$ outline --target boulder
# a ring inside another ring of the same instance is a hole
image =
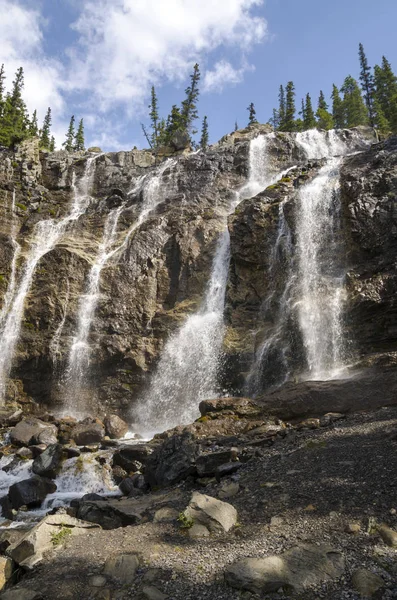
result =
[[[41,560],[44,552],[58,545],[64,541],[70,536],[75,535],[81,535],[96,526],[79,520],[64,514],[56,514],[54,515],[48,515],[37,524],[34,528],[30,530],[19,540],[7,549],[7,553],[17,564],[31,568]]]
[[[198,523],[194,523],[192,527],[188,529],[188,534],[191,539],[197,539],[207,537],[209,537],[210,533],[208,529],[205,526]]]
[[[354,588],[362,597],[366,598],[370,598],[374,596],[378,591],[384,588],[385,584],[384,580],[379,576],[365,569],[356,569],[352,574],[352,584]]]
[[[37,456],[33,462],[32,469],[33,473],[41,476],[46,477],[53,479],[55,478],[62,459],[62,446],[59,444],[53,444],[48,446],[46,450]]]
[[[157,523],[170,522],[174,522],[178,519],[179,513],[177,510],[171,507],[165,507],[158,509],[155,513],[153,518],[153,522]]]
[[[109,557],[106,561],[103,571],[105,575],[119,581],[124,585],[128,585],[132,584],[136,576],[136,573],[140,563],[138,555],[134,554],[119,554]]]
[[[79,503],[77,511],[77,518],[93,523],[99,524],[104,530],[109,530],[136,524],[140,522],[142,518],[141,513],[132,500],[126,498],[121,500],[84,501]]]
[[[11,558],[4,556],[0,556],[0,590],[2,590],[11,577],[13,572],[13,562]]]
[[[234,588],[255,593],[263,593],[274,592],[285,586],[301,593],[310,586],[314,586],[340,577],[344,574],[345,564],[342,554],[326,546],[303,544],[289,550],[281,555],[269,556],[265,558],[249,558],[235,562],[226,569],[225,576],[225,581]]]
[[[57,488],[56,484],[51,480],[35,475],[28,479],[20,481],[10,486],[8,493],[8,497],[13,508],[17,510],[22,506],[35,507],[39,507],[48,494],[55,492]]]
[[[104,418],[104,423],[106,434],[112,439],[119,439],[124,437],[128,431],[128,424],[124,421],[117,415],[109,415]]]
[[[210,496],[204,495],[194,491],[191,500],[188,506],[184,512],[184,515],[195,524],[204,525],[210,531],[215,533],[224,532],[228,532],[237,522],[237,511],[233,506]]]
[[[142,444],[138,444],[136,445],[124,445],[115,452],[113,456],[113,466],[118,466],[125,470],[128,473],[138,471],[152,453],[152,449],[148,445]]]
[[[378,529],[379,534],[386,545],[390,546],[391,547],[397,547],[397,532],[386,525],[382,524]]]
[[[28,417],[19,422],[16,426],[11,429],[10,434],[10,439],[13,444],[24,447],[43,443],[48,443],[44,440],[51,439],[50,443],[53,443],[57,441],[57,427],[53,424],[47,423],[33,417]]]
[[[199,477],[209,477],[214,476],[218,467],[224,464],[229,462],[231,459],[231,450],[227,451],[223,451],[210,453],[206,454],[202,454],[197,457],[196,462],[197,473]]]
[[[167,596],[155,587],[153,586],[144,586],[142,589],[142,595],[145,600],[167,600],[168,596]]]
[[[193,436],[190,432],[186,432],[179,435],[174,435],[158,447],[154,451],[147,461],[144,475],[146,480],[151,487],[165,487],[179,482],[196,473],[196,468],[195,463],[198,453],[198,448]]]
[[[221,398],[206,400],[200,402],[199,409],[202,416],[206,416],[212,413],[227,412],[242,417],[253,417],[260,414],[261,410],[253,400],[246,398],[240,398],[229,397],[225,398]]]
[[[242,463],[238,462],[230,462],[232,463],[228,463],[221,465],[216,469],[215,474],[216,479],[218,482],[224,477],[229,476],[237,472],[243,465]]]
[[[102,441],[105,435],[105,431],[104,427],[102,423],[96,421],[84,420],[84,421],[75,425],[72,431],[72,437],[75,442],[78,446],[83,446],[97,443]]]
[[[33,455],[33,453],[31,449],[26,447],[22,447],[15,453],[17,457],[22,459],[23,460],[28,460],[32,459]]]

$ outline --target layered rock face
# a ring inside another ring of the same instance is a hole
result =
[[[12,309],[13,299],[7,309],[13,276],[15,280],[14,300],[37,242],[40,221],[52,220],[55,224],[66,218],[77,197],[90,196],[87,206],[76,219],[68,221],[51,247],[37,260],[24,302],[20,330],[12,357],[11,376],[6,388],[6,399],[19,401],[30,397],[40,403],[70,408],[77,405],[101,412],[115,410],[126,415],[147,384],[166,340],[202,304],[216,247],[237,193],[249,177],[250,139],[270,133],[268,126],[258,126],[227,136],[207,152],[175,157],[156,165],[152,153],[136,151],[94,155],[65,153],[39,154],[36,143],[30,141],[15,154],[0,152],[0,275],[0,295],[5,319]],[[290,276],[287,253],[296,246],[296,196],[299,189],[314,179],[325,162],[319,159],[309,160],[296,134],[272,134],[268,141],[266,168],[275,173],[296,166],[277,183],[253,198],[244,200],[229,218],[231,258],[226,299],[223,384],[229,391],[243,392],[262,344],[274,331],[274,324],[284,315],[282,334],[288,343],[271,354],[255,383],[260,391],[301,374],[307,367],[298,315],[292,310],[285,316],[280,303]],[[396,141],[391,140],[344,160],[341,170],[342,235],[346,258],[348,299],[345,325],[355,344],[352,350],[363,360],[376,353],[393,357],[396,332],[392,328],[395,284],[393,202],[396,191]],[[71,349],[76,342],[88,346],[88,367],[76,398],[69,378]],[[99,267],[96,301],[87,337],[80,337],[82,306],[92,300],[92,278]],[[362,131],[352,143],[352,150],[363,149],[368,143]],[[340,137],[348,141],[352,132],[341,132]]]

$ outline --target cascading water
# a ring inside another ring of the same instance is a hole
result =
[[[296,133],[296,143],[302,148],[309,159],[315,159],[328,158],[346,154],[347,150],[346,142],[342,139],[336,130],[322,131],[316,129],[307,130],[307,131]]]
[[[224,325],[223,319],[230,255],[230,237],[226,226],[219,239],[213,261],[210,279],[202,305],[198,311],[189,317],[181,328],[169,338],[165,345],[148,390],[143,396],[135,413],[139,428],[146,436],[179,424],[188,423],[198,417],[198,405],[201,400],[217,396],[217,380],[220,364]],[[267,149],[269,140],[273,138],[273,133],[266,136],[261,135],[251,140],[249,154],[249,177],[247,182],[234,196],[228,214],[232,213],[241,200],[253,197],[277,180],[274,172],[269,164]]]
[[[306,353],[310,379],[331,379],[339,374],[343,365],[344,347],[342,320],[343,315],[344,287],[344,270],[340,258],[339,236],[340,218],[339,187],[340,159],[331,159],[320,171],[317,177],[298,192],[296,211],[297,279],[297,310]]]
[[[81,397],[76,403],[76,395],[80,390],[88,374],[92,349],[89,342],[90,333],[96,309],[100,296],[100,280],[103,269],[112,257],[121,252],[126,246],[128,241],[132,234],[146,219],[159,203],[163,201],[167,190],[166,186],[161,187],[162,177],[165,171],[173,165],[175,161],[171,160],[166,161],[153,173],[139,178],[130,194],[142,194],[143,200],[139,216],[135,223],[129,228],[121,243],[115,245],[119,219],[127,204],[124,204],[110,212],[105,222],[103,238],[93,265],[90,270],[85,293],[81,296],[77,319],[77,331],[72,343],[69,355],[65,378],[72,385],[73,394],[69,387],[65,404],[68,414],[84,414],[88,407]]]
[[[11,279],[7,291],[11,297],[7,314],[4,318],[0,333],[0,399],[4,400],[6,381],[10,371],[16,346],[19,336],[24,309],[25,300],[30,289],[38,263],[43,256],[54,248],[64,233],[69,223],[76,221],[85,211],[90,201],[89,190],[94,173],[96,156],[88,157],[84,175],[77,186],[73,175],[73,203],[70,211],[64,218],[57,222],[50,220],[41,221],[35,226],[33,238],[26,258],[24,267],[19,281],[12,284]]]
[[[15,291],[16,282],[17,264],[21,251],[21,247],[17,241],[18,227],[17,221],[15,217],[16,198],[15,189],[12,194],[12,201],[10,210],[11,212],[11,227],[10,232],[12,244],[14,249],[13,258],[11,264],[11,269],[9,282],[6,293],[3,300],[3,305],[0,314],[0,332],[2,329],[4,320],[8,313]]]

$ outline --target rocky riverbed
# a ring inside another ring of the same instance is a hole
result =
[[[151,442],[116,440],[127,431],[118,417],[77,423],[70,419],[57,420],[46,413],[39,419],[14,415],[8,419],[20,421],[7,429],[11,444],[2,449],[20,464],[29,459],[29,450],[36,455],[28,481],[35,481],[33,488],[52,493],[68,456],[93,457],[101,468],[108,469],[118,495],[108,492],[80,497],[53,509],[35,525],[11,520],[4,522],[1,529],[2,575],[8,582],[1,598],[51,599],[98,598],[187,599],[288,598],[323,599],[397,598],[396,571],[397,519],[396,488],[397,406],[379,407],[359,411],[353,404],[336,413],[329,397],[312,418],[305,413],[284,421],[248,398],[224,398],[201,403],[201,418],[192,425],[180,427],[155,437]],[[19,495],[10,489],[2,504],[10,503],[9,519],[21,519],[25,510],[40,505],[43,498],[26,495],[27,481],[19,484]],[[37,481],[45,482],[45,491],[36,486]],[[28,498],[28,506],[20,504]]]

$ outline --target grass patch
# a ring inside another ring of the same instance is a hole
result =
[[[56,547],[62,544],[72,533],[72,528],[69,527],[65,525],[62,525],[60,530],[56,533],[51,533],[51,542],[54,547]]]

